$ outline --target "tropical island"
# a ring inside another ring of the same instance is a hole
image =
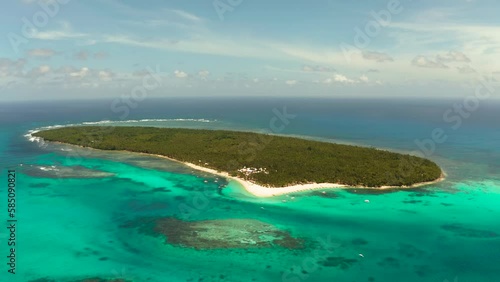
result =
[[[256,133],[219,130],[208,130],[177,128],[133,127],[74,126],[40,131],[32,135],[47,140],[104,150],[119,150],[156,155],[182,162],[194,168],[238,180],[250,192],[258,196],[270,196],[311,189],[335,187],[384,188],[414,187],[439,181],[444,177],[440,167],[430,160],[406,154],[395,153],[380,149],[330,143],[297,138]]]

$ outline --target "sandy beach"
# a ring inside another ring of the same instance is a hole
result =
[[[265,187],[243,179],[238,177],[231,176],[225,172],[219,172],[215,170],[203,167],[189,163],[183,163],[186,165],[194,169],[206,172],[224,177],[230,179],[234,180],[238,182],[244,187],[246,191],[257,197],[270,197],[288,194],[298,192],[318,189],[329,188],[345,188],[349,186],[339,184],[327,183],[316,183],[296,185],[284,187]]]
[[[384,186],[375,188],[373,187],[367,187],[351,186],[334,183],[315,183],[295,185],[283,187],[265,187],[241,178],[232,176],[226,172],[222,172],[212,169],[186,162],[182,162],[162,155],[152,155],[154,156],[167,159],[173,161],[179,162],[194,169],[216,175],[222,176],[222,177],[236,181],[248,192],[256,197],[263,198],[278,196],[299,192],[309,191],[322,189],[345,188],[372,189],[386,189],[409,188],[415,188],[440,182],[445,179],[445,173],[437,180],[428,182],[420,183],[410,186]],[[147,156],[152,154],[143,154]]]

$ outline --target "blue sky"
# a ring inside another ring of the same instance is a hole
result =
[[[495,86],[500,78],[500,2],[492,0],[395,0],[351,1],[329,0],[305,1],[235,0],[185,1],[161,0],[142,1],[120,0],[13,0],[4,2],[0,15],[0,96],[1,100],[59,99],[114,97],[128,93],[154,73],[155,87],[148,87],[149,96],[315,96],[328,97],[433,97],[462,96],[473,93],[479,76],[485,75],[493,79]]]

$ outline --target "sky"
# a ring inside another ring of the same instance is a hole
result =
[[[125,95],[137,97],[222,96],[374,97],[465,97],[473,94],[480,81],[485,79],[495,88],[500,87],[500,2],[493,0],[375,0],[342,1],[338,0],[205,0],[194,1],[176,0],[133,1],[129,0],[10,0],[3,3],[0,14],[0,97],[2,101],[17,100],[110,98]],[[500,96],[497,90],[493,97]]]

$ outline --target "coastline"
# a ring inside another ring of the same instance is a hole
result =
[[[241,178],[233,176],[231,176],[226,172],[220,172],[213,169],[207,168],[190,163],[184,162],[180,162],[187,166],[197,170],[217,175],[233,180],[239,183],[246,191],[255,196],[259,198],[265,198],[289,194],[297,192],[328,188],[348,188],[348,186],[339,184],[327,183],[316,183],[295,185],[283,187],[265,187]],[[154,156],[165,157],[160,155],[156,155]],[[169,158],[167,159],[174,160]]]
[[[433,184],[438,183],[446,179],[446,175],[443,170],[441,177],[433,181],[418,183],[408,186],[388,186],[374,187],[352,186],[335,183],[313,183],[293,185],[284,187],[266,187],[238,177],[229,175],[229,173],[220,171],[171,158],[163,155],[129,151],[125,150],[118,150],[112,152],[121,152],[145,155],[166,159],[182,164],[196,170],[220,176],[237,182],[250,194],[258,198],[266,198],[290,194],[300,192],[310,191],[322,189],[378,189],[382,190],[391,189],[407,189],[416,188]],[[38,142],[42,141],[78,147],[87,149],[103,151],[108,151],[90,147],[86,147],[57,141],[46,141],[39,137],[36,136],[37,140],[29,140],[32,141]]]
[[[370,187],[351,186],[335,183],[318,183],[302,184],[283,187],[265,187],[241,178],[229,175],[227,172],[221,172],[208,168],[196,165],[191,163],[183,162],[160,155],[153,155],[161,158],[165,158],[174,161],[179,162],[194,169],[221,176],[236,181],[247,190],[246,191],[255,196],[260,198],[264,198],[285,195],[293,193],[323,189],[345,188],[368,189],[379,189],[383,190],[390,189],[407,189],[416,188],[433,184],[438,183],[445,180],[445,174],[443,173],[440,178],[433,181],[419,183],[409,186],[392,186]],[[153,154],[145,154],[149,156]]]

